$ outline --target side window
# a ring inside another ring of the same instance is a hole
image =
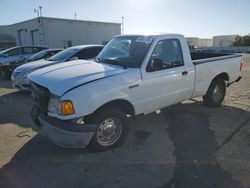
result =
[[[35,47],[32,47],[32,52],[35,53],[39,52],[39,51],[43,50],[43,49]]]
[[[101,50],[98,48],[92,48],[90,49],[89,49],[87,53],[88,53],[88,58],[94,58],[98,55]]]
[[[24,47],[23,50],[24,55],[25,54],[29,54],[33,53],[33,51],[31,47]]]
[[[50,57],[56,54],[58,52],[56,51],[51,51],[47,53],[46,56],[46,57]]]
[[[153,52],[152,57],[151,55],[150,61],[146,69],[147,72],[151,72],[161,70],[167,69],[180,66],[183,66],[184,64],[181,46],[180,41],[177,39],[167,39],[165,40],[159,41]]]
[[[89,59],[94,58],[99,54],[100,50],[96,48],[88,48],[90,49],[85,49],[80,51],[79,53],[78,51],[77,57],[80,59]]]
[[[85,49],[81,50],[74,56],[76,56],[79,58],[77,59],[86,59],[87,55],[87,50]]]
[[[11,50],[8,52],[6,52],[6,55],[10,56],[21,55],[22,53],[21,52],[21,48],[18,48]]]

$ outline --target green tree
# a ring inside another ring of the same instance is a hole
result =
[[[237,36],[234,43],[233,42],[233,46],[250,46],[250,35],[246,35],[244,36]]]

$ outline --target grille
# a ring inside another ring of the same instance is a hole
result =
[[[32,96],[34,104],[35,105],[40,109],[41,113],[44,113],[42,114],[47,115],[48,108],[49,94],[50,94],[48,89],[33,82],[31,82],[31,88]]]

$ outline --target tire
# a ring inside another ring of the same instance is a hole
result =
[[[86,122],[89,123],[93,123],[98,124],[98,125],[97,129],[88,146],[90,150],[95,152],[104,151],[109,149],[114,148],[122,144],[125,139],[126,136],[128,131],[128,120],[124,112],[123,113],[120,109],[112,108],[105,108],[98,111],[89,117],[87,117]],[[104,131],[106,130],[104,129],[110,129],[110,133],[109,130]],[[109,128],[108,127],[111,123],[111,127]]]
[[[216,79],[214,80],[213,80],[206,94],[206,95],[203,96],[203,101],[206,106],[211,107],[216,107],[220,106],[224,99],[226,92],[226,85],[224,80],[220,79]]]

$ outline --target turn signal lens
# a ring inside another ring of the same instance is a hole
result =
[[[61,114],[63,115],[67,115],[74,114],[75,113],[73,103],[71,101],[67,100],[66,101],[62,101],[61,106]]]

